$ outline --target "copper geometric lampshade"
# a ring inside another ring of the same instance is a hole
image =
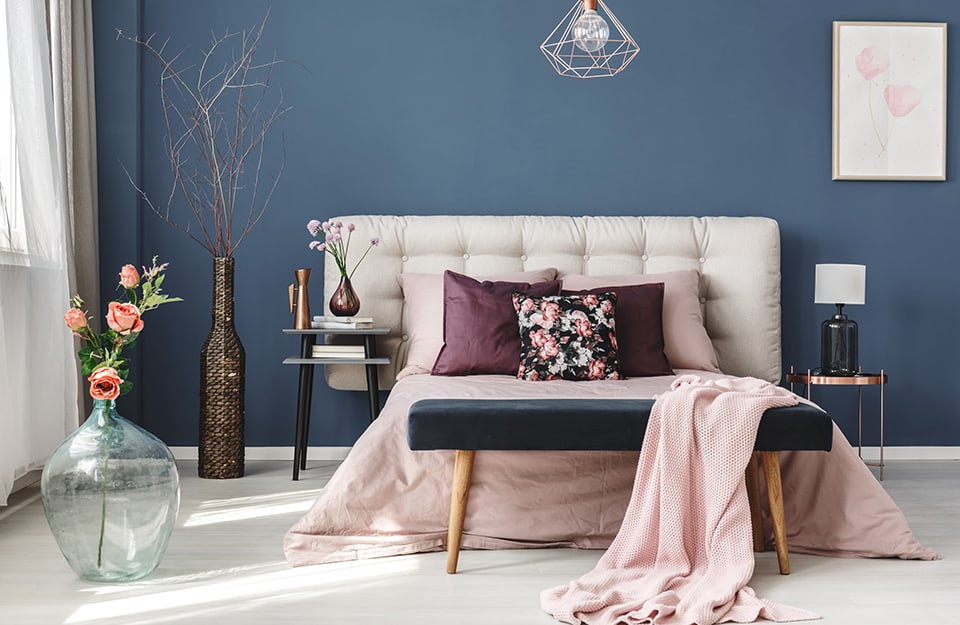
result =
[[[639,52],[639,47],[623,26],[602,0],[576,0],[575,4],[540,46],[541,50],[560,75],[581,78],[612,76],[622,71]]]

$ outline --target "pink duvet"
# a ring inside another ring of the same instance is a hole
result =
[[[560,381],[530,383],[507,376],[440,377],[416,374],[397,382],[379,418],[364,432],[310,509],[286,534],[283,547],[288,561],[295,566],[440,550],[445,545],[453,462],[453,451],[410,451],[406,442],[406,411],[415,400],[427,397],[522,398],[552,397],[649,398],[668,390],[675,377],[638,378],[619,381],[570,382]],[[486,549],[556,546],[608,548],[621,526],[634,483],[638,457],[636,452],[477,452],[462,547]],[[901,512],[835,426],[833,451],[782,453],[782,462],[788,542],[791,552],[846,556],[934,559],[939,556],[917,542]],[[677,371],[696,374],[706,380],[725,377],[712,373]]]

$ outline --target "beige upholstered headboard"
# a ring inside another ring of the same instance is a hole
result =
[[[391,333],[378,341],[379,354],[391,357],[391,365],[380,368],[380,387],[392,388],[396,374],[404,365],[407,351],[402,293],[395,276],[403,272],[440,274],[446,269],[477,276],[554,267],[563,273],[600,275],[662,272],[694,268],[701,272],[701,297],[706,328],[716,350],[721,369],[728,374],[752,376],[778,383],[781,376],[780,246],[778,222],[762,217],[693,217],[441,216],[408,216],[362,215],[335,218],[357,226],[351,262],[365,240],[378,235],[382,241],[359,266],[352,279],[361,300],[360,316],[373,316],[378,327],[391,327]],[[366,389],[362,366],[325,366],[328,383],[336,389]],[[330,314],[325,305],[340,280],[334,263],[326,262],[324,278],[324,314]],[[314,313],[320,313],[319,302],[314,301]]]

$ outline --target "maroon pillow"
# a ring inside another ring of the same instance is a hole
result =
[[[647,284],[596,288],[582,291],[562,291],[563,295],[613,292],[617,294],[615,317],[620,372],[626,377],[637,377],[667,375],[675,375],[664,352],[664,336],[662,326],[662,315],[664,283]]]
[[[513,306],[512,296],[514,292],[536,296],[559,295],[561,282],[557,280],[532,284],[524,282],[480,281],[447,269],[443,277],[444,327],[444,342],[431,372],[435,375],[504,374],[516,376],[521,344],[517,316]]]

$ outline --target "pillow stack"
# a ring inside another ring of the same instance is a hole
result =
[[[558,281],[556,269],[549,269],[496,275],[478,279],[448,270],[442,274],[401,274],[397,277],[403,291],[405,323],[409,342],[405,367],[397,374],[398,379],[415,374],[451,375],[506,374],[529,380],[563,379],[582,380],[674,375],[673,368],[719,372],[716,355],[704,326],[699,297],[699,272],[692,270],[655,274],[596,276],[566,274]]]

